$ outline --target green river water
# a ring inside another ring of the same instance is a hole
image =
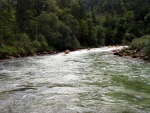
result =
[[[110,49],[106,47],[101,48],[96,48],[89,51],[85,50],[76,51],[66,55],[64,55],[61,53],[53,55],[39,56],[23,58],[13,59],[0,61],[0,113],[150,113],[150,63],[141,61],[142,60],[114,56]]]

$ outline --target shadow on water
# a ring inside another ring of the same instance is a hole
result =
[[[10,94],[18,92],[21,92],[29,90],[36,90],[38,88],[25,87],[23,88],[19,88],[5,91],[0,92],[0,95],[5,94]]]

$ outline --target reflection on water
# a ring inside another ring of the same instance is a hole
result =
[[[148,63],[127,58],[123,58],[115,56],[106,48],[101,48],[99,49],[91,49],[90,51],[84,50],[73,52],[67,55],[63,56],[62,53],[55,55],[40,56],[1,61],[0,64],[0,113],[149,113],[150,109],[150,64]]]

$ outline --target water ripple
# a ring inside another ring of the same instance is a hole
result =
[[[89,51],[85,50],[76,51],[64,56],[60,53],[55,55],[37,56],[33,57],[21,58],[10,60],[5,60],[0,62],[0,113],[66,113],[129,113],[149,113],[150,109],[150,64],[139,60],[114,56],[110,51],[110,48],[105,47],[103,48],[96,48]]]

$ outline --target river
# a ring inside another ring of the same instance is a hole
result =
[[[105,47],[101,48],[97,48],[89,50],[82,50],[69,53],[71,54],[64,55],[61,53],[53,55],[38,56],[23,58],[12,59],[0,61],[0,113],[150,113],[150,63],[144,62],[140,60],[121,57],[115,56],[109,51],[112,49]]]

